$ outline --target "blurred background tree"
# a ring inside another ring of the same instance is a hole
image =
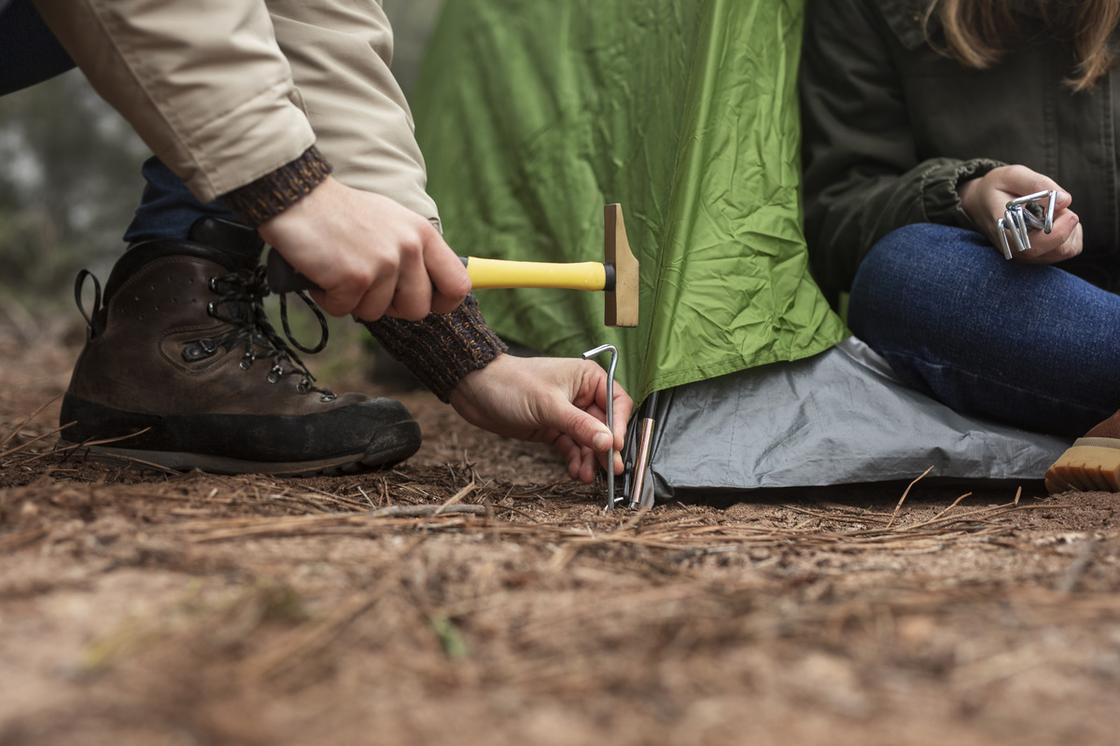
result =
[[[147,152],[124,122],[95,95],[79,74],[69,73],[40,86],[0,99],[0,163],[6,164],[0,171],[0,246],[5,268],[0,282],[12,293],[57,295],[67,285],[77,260],[95,263],[120,251],[120,235],[136,202],[138,165]]]
[[[394,53],[393,69],[406,93],[410,92],[418,76],[421,64],[432,29],[444,0],[384,0],[384,7],[392,22],[396,33],[396,41]]]
[[[74,71],[32,88],[0,99],[0,208],[0,296],[13,299],[33,310],[69,298],[72,276],[82,266],[93,268],[102,278],[123,248],[121,236],[130,219],[142,186],[138,168],[148,152],[125,122],[91,90],[79,72]],[[407,92],[414,83],[429,35],[443,0],[383,0],[396,31],[394,69]]]

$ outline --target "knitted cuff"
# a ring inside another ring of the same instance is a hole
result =
[[[313,145],[298,158],[248,184],[224,195],[221,200],[230,208],[245,218],[250,225],[256,227],[292,206],[325,180],[333,169]]]
[[[455,387],[469,373],[483,368],[508,349],[498,336],[486,325],[475,298],[469,295],[462,305],[451,313],[444,315],[432,314],[420,322],[410,322],[386,317],[365,325],[391,355],[403,363],[434,393],[446,403]]]
[[[922,208],[928,222],[971,228],[975,227],[961,205],[959,190],[960,185],[969,180],[982,177],[991,171],[1006,164],[994,160],[981,158],[963,161],[940,160],[922,175]]]

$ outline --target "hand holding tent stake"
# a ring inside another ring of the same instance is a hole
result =
[[[462,257],[474,289],[547,288],[604,292],[605,325],[617,327],[637,327],[639,317],[639,264],[630,247],[626,233],[622,210],[620,204],[608,204],[605,209],[604,262],[560,263],[528,262]],[[280,293],[319,289],[312,281],[297,272],[274,248],[268,255],[267,279],[271,290]]]
[[[639,262],[631,250],[626,231],[621,204],[607,204],[604,213],[604,262],[564,263],[525,262],[461,257],[475,289],[544,288],[604,291],[604,325],[619,327],[637,327],[639,319]],[[314,283],[294,269],[276,250],[272,248],[267,259],[267,282],[272,291],[282,293],[319,289]],[[606,344],[584,353],[581,357],[588,359],[607,351],[611,353],[607,385],[607,425],[613,435],[614,429],[614,396],[617,349],[612,345]],[[613,467],[615,452],[612,444],[608,457],[608,510],[616,507]]]

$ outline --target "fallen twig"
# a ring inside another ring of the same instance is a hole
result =
[[[34,418],[50,405],[59,399],[63,395],[59,394],[51,398],[41,405],[19,422],[9,434],[0,443],[0,449],[5,446],[22,431],[26,424]]]
[[[179,476],[181,472],[157,463],[136,457],[110,451],[103,451],[96,454],[97,460],[119,460],[137,464],[173,476]],[[55,455],[94,446],[108,444],[127,439],[146,432],[147,428],[145,430],[126,436],[94,441],[86,441],[45,452],[20,463],[20,465],[24,465],[44,456]]]
[[[362,487],[359,485],[357,488],[359,492],[370,506],[371,511],[376,510],[376,506],[374,504],[372,500]]]
[[[449,508],[453,507],[470,493],[476,489],[477,483],[473,478],[469,483],[457,492],[439,507],[434,514],[437,515],[447,512]]]
[[[887,529],[891,528],[911,490],[916,484],[933,470],[933,464],[920,475],[911,482],[906,488],[902,494],[887,524]]]
[[[56,434],[75,423],[68,423],[34,437],[17,446],[11,448],[0,453],[0,461],[10,456],[25,450],[31,445],[37,442]]]
[[[392,517],[399,517],[412,518],[442,515],[463,514],[486,515],[489,511],[489,507],[482,505],[398,505],[386,507],[373,512],[370,516],[375,518]]]
[[[937,521],[948,514],[962,502],[973,494],[972,492],[966,492],[955,499],[951,504],[936,515],[930,520],[907,527],[907,530],[911,530],[929,525]]]

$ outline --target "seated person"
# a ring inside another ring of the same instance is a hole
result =
[[[988,0],[810,0],[801,75],[806,233],[815,275],[825,291],[851,291],[847,317],[852,331],[883,356],[902,379],[957,410],[1036,431],[1073,437],[1088,433],[1047,473],[1050,489],[1120,489],[1120,255],[1120,201],[1116,195],[1120,106],[1113,40],[1120,21],[1120,3]],[[1052,233],[1030,231],[1030,249],[1007,262],[998,249],[997,223],[1010,200],[1046,189],[1059,192]]]

